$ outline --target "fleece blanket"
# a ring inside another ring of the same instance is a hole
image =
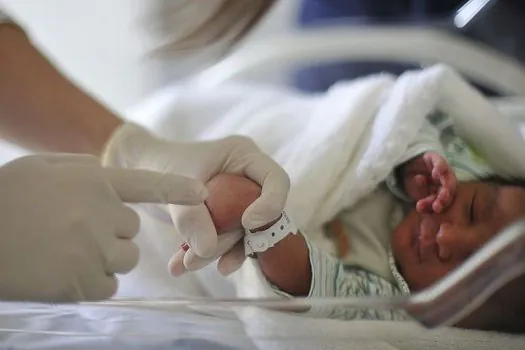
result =
[[[298,226],[315,236],[319,228],[343,208],[350,206],[374,189],[386,177],[417,133],[425,117],[437,109],[453,117],[459,132],[502,175],[523,175],[525,171],[525,158],[521,156],[523,140],[515,125],[451,69],[441,64],[424,70],[408,72],[397,78],[382,74],[336,85],[324,95],[303,95],[285,91],[237,85],[216,89],[189,89],[176,92],[171,91],[134,111],[134,119],[142,120],[160,136],[174,140],[201,140],[218,138],[233,134],[242,134],[250,137],[286,169],[293,181],[287,207]]]
[[[197,88],[166,91],[133,111],[132,119],[146,125],[160,136],[172,140],[203,140],[217,138],[232,134],[242,134],[250,137],[286,169],[293,181],[287,207],[298,226],[314,241],[322,245],[321,227],[341,210],[352,205],[375,188],[388,174],[417,134],[425,117],[434,111],[440,110],[453,118],[459,133],[502,175],[525,176],[524,142],[514,122],[500,112],[450,68],[439,65],[419,71],[408,72],[397,78],[383,74],[338,84],[322,95],[304,95],[287,91],[238,85],[226,86],[220,89]],[[326,346],[316,344],[313,348],[340,348],[327,340],[337,338],[352,324],[340,321],[307,319],[272,311],[243,309],[238,312],[248,331],[264,347],[288,348],[286,342],[268,341],[292,334],[306,339],[314,334],[321,339],[327,339]],[[233,278],[238,296],[249,297],[264,295],[265,286],[252,263],[248,262]],[[474,333],[454,330],[455,334],[465,335],[466,339]],[[299,348],[309,348],[306,341]],[[172,251],[164,253],[166,260]],[[340,344],[345,349],[349,344]],[[152,244],[150,239],[145,245]]]

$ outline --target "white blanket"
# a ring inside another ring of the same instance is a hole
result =
[[[524,142],[515,125],[450,69],[443,66],[436,66],[422,71],[406,73],[397,79],[388,75],[380,75],[337,85],[324,95],[306,96],[284,91],[267,90],[240,86],[226,86],[219,90],[193,89],[167,92],[134,111],[133,119],[141,120],[161,136],[172,140],[203,139],[216,138],[232,134],[242,134],[252,137],[262,149],[273,156],[290,173],[292,184],[288,207],[297,224],[321,245],[320,227],[342,209],[351,205],[374,189],[388,174],[416,135],[425,117],[434,110],[441,110],[454,118],[458,130],[491,164],[501,174],[525,177]],[[327,339],[335,338],[353,324],[349,322],[305,319],[299,316],[285,315],[276,312],[244,309],[238,312],[249,332],[257,337],[282,334],[283,330],[294,329],[296,335],[310,336],[314,334]],[[247,263],[235,277],[237,293],[242,296],[258,296],[265,287],[256,274],[253,264]],[[155,257],[143,255],[143,260],[160,259],[165,262],[176,246],[174,241],[168,244],[158,243],[159,235],[144,240],[142,245],[156,245]],[[450,330],[461,338],[475,340],[478,333]],[[280,349],[287,343],[263,342],[264,347],[277,344]],[[389,334],[372,332],[372,337]],[[306,349],[308,344],[302,344],[301,349]],[[419,332],[413,327],[412,334]]]
[[[348,207],[367,194],[386,177],[417,133],[425,116],[435,110],[440,110],[454,117],[460,133],[484,155],[501,174],[525,175],[525,159],[518,150],[523,149],[523,140],[514,123],[504,116],[451,69],[444,66],[436,66],[425,70],[406,73],[397,79],[388,75],[379,75],[334,86],[327,94],[310,96],[294,94],[289,91],[264,90],[246,86],[226,86],[220,89],[188,89],[175,92],[171,91],[134,111],[135,118],[147,119],[148,126],[162,136],[171,140],[217,138],[232,134],[248,135],[286,169],[293,181],[288,206],[296,223],[308,232],[313,239],[319,239],[319,228],[343,208]]]

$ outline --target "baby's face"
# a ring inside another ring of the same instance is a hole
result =
[[[425,288],[437,281],[458,266],[501,230],[514,221],[525,216],[525,189],[518,187],[497,185],[479,182],[465,182],[458,184],[456,197],[450,206],[440,214],[420,214],[414,210],[409,213],[395,230],[392,237],[392,246],[394,255],[401,273],[409,285],[412,291],[417,291]]]

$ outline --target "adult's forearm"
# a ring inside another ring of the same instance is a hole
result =
[[[309,292],[311,283],[311,269],[309,257],[309,253],[306,241],[302,234],[299,233],[295,235],[290,235],[279,242],[273,247],[264,252],[256,254],[262,271],[266,278],[270,282],[281,290],[291,295],[298,296],[307,296]]]
[[[22,30],[12,24],[0,24],[0,136],[34,151],[40,151],[100,154],[108,138],[121,121],[118,117],[77,87],[61,74],[31,43]]]

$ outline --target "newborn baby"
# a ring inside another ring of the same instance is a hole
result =
[[[268,282],[270,291],[265,296],[355,297],[400,295],[418,291],[431,285],[458,266],[507,225],[525,215],[525,187],[522,181],[511,181],[492,176],[491,168],[479,158],[474,150],[456,136],[445,117],[438,115],[427,124],[388,178],[375,190],[350,208],[345,209],[323,229],[327,237],[333,240],[333,250],[321,249],[301,234],[289,235],[268,250],[255,256],[263,276]],[[259,194],[259,187],[250,180],[222,174],[208,184],[210,191],[207,204],[219,232],[239,226],[242,212]],[[315,307],[304,313],[310,316],[349,319],[404,320],[408,316],[398,311]],[[180,260],[185,255],[181,250]]]
[[[495,180],[462,182],[456,183],[455,176],[444,158],[432,152],[428,152],[406,164],[403,170],[404,182],[411,197],[418,199],[415,206],[392,233],[391,242],[396,262],[403,277],[412,291],[424,288],[435,282],[459,265],[508,224],[525,214],[525,189],[512,183],[500,184]],[[324,267],[311,264],[309,251],[312,247],[302,234],[288,236],[266,251],[256,255],[261,270],[271,284],[280,291],[290,295],[299,296],[311,295],[313,289],[312,278]],[[244,211],[260,194],[260,187],[249,179],[235,175],[221,174],[212,179],[208,184],[209,194],[207,204],[218,231],[225,232],[241,228],[241,216]],[[427,186],[428,178],[422,175],[428,167],[438,180]],[[429,190],[432,186],[436,186],[437,190]],[[444,185],[434,185],[437,181]],[[327,282],[335,285],[333,280]]]

